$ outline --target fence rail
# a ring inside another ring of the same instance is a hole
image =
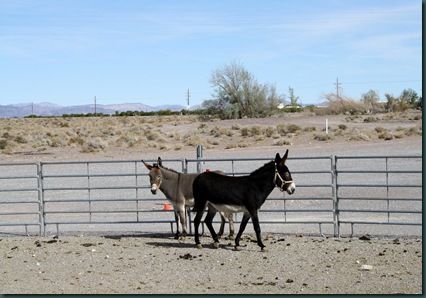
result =
[[[0,233],[19,234],[23,232],[44,235],[52,233],[79,231],[99,231],[102,226],[110,231],[112,225],[122,232],[132,229],[164,230],[164,225],[169,225],[172,231],[174,226],[173,211],[163,211],[164,194],[151,195],[147,170],[139,160],[121,160],[116,161],[90,161],[15,163],[0,164]],[[288,158],[287,162],[297,187],[295,194],[290,195],[274,190],[260,211],[259,217],[261,225],[286,226],[294,226],[293,231],[325,234],[340,235],[368,232],[372,234],[392,234],[396,232],[406,235],[421,236],[422,216],[422,156],[317,156]],[[197,159],[162,159],[166,166],[182,172],[201,172],[207,169],[220,170],[229,175],[246,175],[272,159],[265,158],[245,158],[207,159],[202,157],[202,151],[197,150]],[[239,224],[241,215],[235,214],[234,221]],[[189,212],[189,229],[191,233],[191,215]],[[389,229],[385,226],[398,227]]]

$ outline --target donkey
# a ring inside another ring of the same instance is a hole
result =
[[[178,240],[180,235],[187,235],[186,226],[186,219],[185,206],[193,207],[194,201],[192,189],[192,184],[194,180],[199,174],[199,173],[190,174],[180,173],[174,170],[165,168],[162,164],[162,160],[159,156],[156,164],[151,165],[141,160],[149,171],[149,174],[151,186],[151,192],[155,195],[158,189],[160,189],[166,197],[168,201],[172,204],[174,211],[177,228],[177,231],[174,238]],[[218,234],[219,238],[223,234],[226,220],[228,218],[230,231],[229,238],[233,238],[234,232],[234,228],[233,213],[224,213],[220,212],[221,218],[221,223],[220,230]],[[223,175],[223,172],[216,172]]]
[[[282,159],[278,152],[274,161],[267,163],[247,176],[242,176],[236,177],[220,175],[213,172],[205,172],[196,177],[193,183],[193,192],[195,201],[193,211],[197,212],[194,220],[195,230],[195,241],[197,248],[202,248],[199,238],[198,229],[205,208],[208,203],[212,205],[215,209],[209,208],[208,212],[204,221],[210,232],[214,241],[214,247],[219,248],[219,243],[218,238],[212,226],[212,220],[217,211],[228,212],[242,212],[244,213],[239,230],[235,239],[235,250],[240,250],[239,243],[243,232],[250,218],[252,219],[253,224],[257,239],[257,243],[263,252],[265,247],[260,236],[261,231],[258,216],[258,212],[266,199],[275,187],[279,187],[281,191],[286,191],[290,195],[294,193],[296,186],[292,179],[291,174],[285,163],[288,156],[288,148]]]

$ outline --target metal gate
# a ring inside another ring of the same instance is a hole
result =
[[[173,211],[164,211],[163,206],[166,201],[162,192],[156,196],[151,194],[147,170],[139,160],[122,160],[118,161],[90,161],[15,163],[0,164],[0,234],[35,234],[39,235],[84,232],[116,233],[141,232],[161,232],[168,226],[173,230],[174,220]],[[286,233],[328,234],[333,236],[350,235],[363,233],[392,235],[396,234],[421,236],[422,218],[422,156],[310,156],[288,158],[287,162],[297,187],[295,194],[289,195],[273,190],[260,211],[259,216],[263,231]],[[166,166],[182,172],[200,172],[207,169],[218,170],[235,176],[248,174],[271,159],[261,158],[205,159],[199,151],[196,159],[162,159]],[[235,213],[235,220],[238,224],[241,216]]]

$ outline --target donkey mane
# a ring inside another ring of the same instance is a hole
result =
[[[266,163],[261,167],[257,169],[248,175],[250,176],[254,176],[260,173],[265,171],[266,168],[272,165],[273,165],[273,163],[275,162],[271,161],[267,163]]]
[[[156,167],[167,170],[168,171],[179,174],[182,174],[177,171],[176,170],[165,167],[162,165],[161,166],[157,164],[155,164]]]

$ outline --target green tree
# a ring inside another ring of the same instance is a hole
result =
[[[240,63],[234,61],[231,64],[222,66],[211,73],[210,83],[214,89],[213,100],[208,100],[203,102],[203,108],[210,112],[217,112],[221,117],[226,119],[248,117],[262,117],[271,115],[278,103],[283,101],[283,96],[277,94],[275,85],[259,84],[254,76]]]
[[[406,106],[415,107],[417,102],[418,102],[419,97],[417,93],[413,89],[409,88],[408,89],[404,89],[401,93],[399,99],[401,103],[401,106]]]
[[[299,97],[294,95],[294,89],[289,86],[289,98],[291,106],[295,108],[297,107],[297,102],[299,98]]]
[[[398,98],[394,97],[393,95],[389,93],[385,93],[385,96],[387,100],[386,108],[387,112],[395,112],[398,108]]]
[[[367,92],[362,94],[361,96],[361,100],[367,108],[369,110],[373,112],[377,112],[380,111],[380,98],[378,92],[374,90],[371,89]]]

